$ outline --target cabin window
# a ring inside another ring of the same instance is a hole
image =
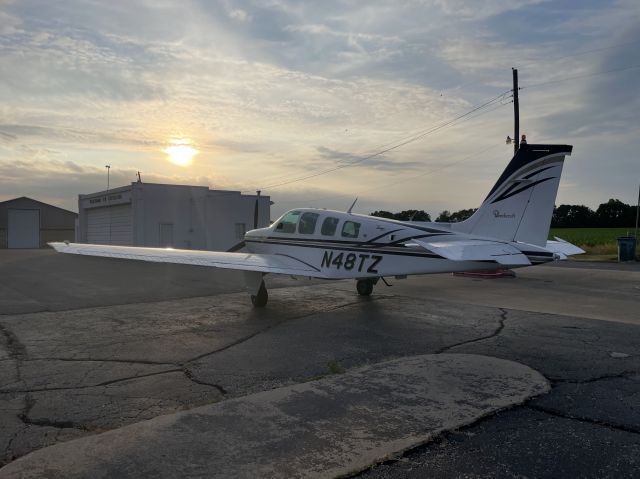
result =
[[[335,234],[339,220],[338,218],[332,217],[328,217],[323,220],[321,230],[321,234],[327,236],[332,236]]]
[[[291,211],[284,215],[282,219],[278,223],[274,231],[280,233],[295,233],[297,224],[300,217],[301,213],[300,211]]]
[[[342,231],[342,237],[353,238],[357,238],[359,233],[360,223],[350,221],[346,221],[343,226]]]
[[[299,234],[314,234],[316,225],[319,214],[315,213],[307,212],[302,214],[299,224],[298,229]]]

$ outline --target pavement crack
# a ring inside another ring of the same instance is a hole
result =
[[[91,430],[82,424],[76,423],[72,421],[60,421],[52,420],[45,418],[32,419],[26,416],[20,415],[19,418],[25,425],[34,426],[47,427],[51,427],[59,429],[74,429],[87,432]]]
[[[132,360],[122,359],[110,359],[82,358],[70,358],[48,357],[33,357],[25,361],[50,361],[73,362],[88,362],[111,363],[138,364],[149,365],[172,366],[178,366],[178,364],[170,362],[163,362],[146,360],[130,359]]]
[[[617,373],[613,373],[591,378],[586,379],[582,380],[560,379],[552,379],[553,384],[587,384],[603,380],[612,379],[627,379],[633,376],[640,374],[640,371],[634,370],[627,370]]]
[[[12,389],[0,390],[0,394],[29,393],[52,391],[71,390],[87,389],[91,388],[104,387],[126,381],[176,372],[182,372],[183,370],[179,368],[144,374],[125,377],[102,382],[95,384],[79,386],[44,388],[21,390]]]
[[[11,357],[18,358],[23,358],[26,354],[26,347],[22,344],[18,338],[7,326],[0,323],[0,334],[4,336],[6,345],[8,350]]]
[[[182,363],[183,365],[195,362],[206,357],[219,353],[243,343],[252,339],[260,334],[264,333],[285,323],[306,318],[307,317],[322,313],[328,313],[360,303],[360,301],[351,301],[353,302],[346,303],[330,308],[324,309],[320,311],[316,310],[305,314],[287,319],[254,332],[222,347],[196,356]],[[372,300],[376,300],[373,297]]]
[[[553,409],[531,404],[528,404],[523,407],[556,417],[562,418],[595,425],[625,432],[637,434],[640,434],[640,428],[629,426],[624,424],[612,423],[582,416],[576,416]]]
[[[226,395],[228,393],[221,385],[204,381],[195,377],[192,371],[186,368],[182,369],[182,371],[187,378],[194,383],[207,386],[212,387],[218,390],[222,395]]]
[[[505,322],[508,314],[507,310],[503,308],[499,308],[501,313],[497,328],[491,333],[487,335],[456,343],[441,348],[435,351],[435,354],[441,354],[446,352],[454,348],[464,345],[471,344],[477,342],[482,341],[496,337],[502,332],[505,326]]]
[[[14,377],[16,382],[21,381],[21,362],[27,355],[25,346],[21,343],[19,339],[7,326],[0,323],[0,336],[4,337],[4,341],[9,355],[9,359],[15,361],[14,365],[15,369]]]

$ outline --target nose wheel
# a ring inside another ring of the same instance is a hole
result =
[[[262,281],[259,289],[256,295],[251,295],[251,300],[254,307],[259,308],[263,307],[267,304],[268,300],[268,293],[264,281]]]
[[[368,279],[364,279],[362,280],[358,280],[356,284],[356,288],[359,295],[364,296],[368,296],[372,294],[374,285],[375,284],[374,280]]]

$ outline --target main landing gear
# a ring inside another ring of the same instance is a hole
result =
[[[377,278],[372,279],[365,279],[357,280],[356,287],[358,294],[362,296],[369,296],[372,294],[374,285],[377,283]]]
[[[253,306],[259,308],[263,307],[267,304],[268,300],[268,293],[264,281],[262,281],[258,290],[255,295],[251,295],[251,299]]]

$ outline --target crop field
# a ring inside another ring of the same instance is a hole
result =
[[[549,239],[553,239],[555,235],[584,249],[588,255],[607,256],[617,256],[617,238],[629,234],[634,235],[634,226],[627,228],[553,228],[550,230]]]

